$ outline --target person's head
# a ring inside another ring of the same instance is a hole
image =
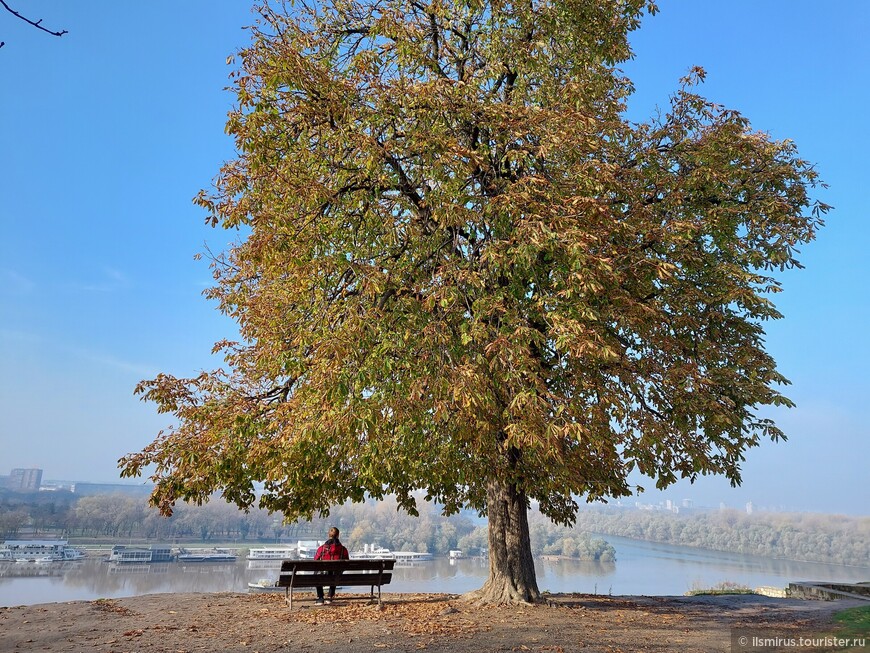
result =
[[[335,527],[331,527],[328,532],[328,538],[338,540],[339,538],[339,533],[340,535],[339,529]]]

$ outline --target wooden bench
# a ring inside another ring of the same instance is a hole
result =
[[[352,560],[282,560],[281,571],[276,586],[286,588],[285,597],[291,610],[293,589],[336,586],[371,586],[371,599],[374,600],[374,588],[378,587],[378,603],[381,604],[381,586],[390,583],[395,560],[390,559],[356,559]]]

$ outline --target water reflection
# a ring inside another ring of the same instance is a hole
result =
[[[616,573],[616,562],[605,562],[570,560],[543,560],[536,563],[536,570],[539,577],[559,579],[586,577],[606,578]]]
[[[16,591],[35,577],[48,575],[55,576],[63,584],[62,592],[52,587],[52,592],[44,597],[44,601],[130,596],[153,593],[240,591],[247,586],[248,579],[245,568],[235,564],[190,564],[168,563],[146,564],[116,564],[93,560],[74,563],[65,563],[45,565],[48,569],[18,570],[22,565],[5,565],[16,568],[12,591],[8,591],[0,583],[0,605],[19,604],[21,595]],[[5,578],[4,570],[0,570],[0,579]]]
[[[20,577],[61,576],[75,567],[79,563],[73,562],[48,562],[19,561],[17,562],[6,562],[0,563],[0,583],[3,578]]]
[[[754,587],[765,584],[784,588],[790,581],[809,580],[851,582],[870,580],[870,568],[847,567],[753,557],[609,537],[617,552],[617,563],[601,563],[564,560],[535,560],[539,589],[555,592],[568,592],[659,595],[682,594],[694,587],[707,587],[727,581]],[[244,560],[233,563],[190,563],[114,564],[98,560],[79,562],[45,563],[0,563],[0,606],[131,596],[152,593],[247,591],[247,584],[265,578],[277,578],[280,563],[252,565]],[[390,584],[384,588],[384,592],[430,592],[461,593],[481,587],[488,573],[488,560],[467,558],[457,560],[439,559],[429,562],[397,564]]]

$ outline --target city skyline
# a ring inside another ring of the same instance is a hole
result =
[[[206,228],[203,213],[190,202],[199,189],[208,188],[222,161],[233,157],[233,144],[224,133],[225,116],[231,105],[226,58],[248,41],[243,27],[254,19],[245,2],[217,6],[198,0],[179,5],[163,0],[145,5],[34,3],[34,12],[70,33],[56,39],[5,19],[0,62],[11,98],[0,106],[4,152],[0,182],[4,238],[0,250],[0,461],[7,469],[41,467],[47,478],[89,477],[98,482],[118,482],[117,459],[146,446],[173,420],[132,395],[137,382],[163,372],[187,377],[222,364],[209,353],[215,341],[236,336],[235,327],[200,295],[212,281],[207,261],[192,258],[207,248],[218,253],[241,234]],[[796,409],[768,411],[790,438],[747,451],[742,488],[731,489],[723,478],[703,478],[693,487],[684,482],[659,494],[651,481],[635,480],[649,489],[638,501],[691,497],[711,505],[756,503],[819,512],[835,505],[848,514],[869,514],[865,462],[870,459],[870,430],[867,332],[870,294],[860,266],[870,234],[864,206],[864,166],[857,157],[870,145],[870,131],[862,113],[870,86],[870,48],[862,30],[870,18],[870,4],[846,1],[820,11],[814,2],[739,2],[717,5],[665,1],[631,38],[637,58],[621,66],[636,85],[628,116],[640,120],[653,115],[693,64],[708,70],[701,94],[744,113],[756,129],[795,141],[803,157],[815,163],[828,187],[815,195],[835,207],[820,234],[800,255],[806,269],[783,273],[785,292],[773,298],[786,319],[765,325],[767,347],[792,385],[782,391],[797,403]]]

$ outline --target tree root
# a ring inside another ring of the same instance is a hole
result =
[[[461,595],[461,600],[477,605],[533,605],[541,602],[542,598],[539,592],[534,592],[517,588],[507,579],[495,582],[488,580],[482,588]]]

